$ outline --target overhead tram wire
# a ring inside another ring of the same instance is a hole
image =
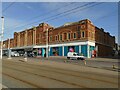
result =
[[[2,10],[2,14],[3,13],[15,3],[16,2],[11,2],[6,8]]]
[[[76,7],[73,9],[68,10],[58,14],[51,16],[50,17],[39,20],[36,21],[25,25],[23,27],[27,25],[30,25],[36,23],[40,21],[42,21],[47,22],[45,21],[44,20],[54,17],[59,16],[61,15],[69,12],[74,13],[70,11],[74,11],[75,9],[75,13],[77,9],[80,9],[89,5],[94,4],[94,2],[90,2],[92,3],[88,3],[78,7]],[[87,6],[87,8],[88,8],[88,7]],[[49,20],[47,20],[47,21],[48,21]]]
[[[36,18],[38,18],[42,16],[45,16],[58,10],[61,9],[61,7],[59,8],[57,8],[45,13],[42,14],[44,15],[39,15],[32,18],[30,18],[30,20]],[[73,3],[70,3],[66,5],[62,6],[62,8],[63,8],[68,6],[76,2],[71,2]]]
[[[70,10],[68,10],[64,12],[51,16],[50,17],[39,20],[38,20],[34,22],[30,23],[20,26],[14,28],[14,29],[20,27],[24,27],[24,26],[33,24],[39,22],[37,21],[42,21],[56,16],[60,16],[59,15],[67,13],[77,9],[79,9],[86,6],[93,4],[95,3],[93,2],[89,3],[88,3],[78,7],[76,7]]]
[[[87,3],[87,4],[77,7],[74,8],[63,12],[53,16],[52,17],[60,16],[60,15],[71,12],[72,13],[73,13],[75,9],[75,13],[78,8],[78,10],[89,5],[93,4],[95,3]],[[51,18],[51,17],[50,16],[50,18]]]
[[[87,9],[100,4],[105,3],[103,2],[96,4],[85,8],[83,9]],[[45,22],[51,21],[59,18],[57,17],[52,19],[51,19]],[[63,16],[65,16],[69,14],[71,13],[69,13],[65,15]],[[104,19],[106,17],[105,15]],[[73,12],[72,11],[72,13],[73,13]],[[76,12],[75,11],[75,13],[76,13]],[[110,27],[111,27],[111,26],[110,25]]]
[[[83,11],[84,9],[88,9],[88,8],[98,5],[98,4],[102,4],[102,3],[97,3],[97,4],[92,5],[88,7],[82,8]],[[52,18],[53,19],[47,20],[46,22],[51,21],[51,20],[57,19],[58,17],[55,18]],[[70,14],[70,13],[66,14],[67,15]],[[76,11],[73,12],[76,13]],[[72,11],[71,13],[73,13]],[[65,15],[63,15],[64,17]],[[24,26],[26,26],[25,24]],[[30,25],[30,24],[27,24]],[[56,15],[56,16],[58,16]],[[33,24],[31,23],[31,24]],[[49,18],[48,18],[49,19]]]
[[[29,25],[34,23],[27,24],[23,26]],[[90,6],[89,8],[96,5],[97,4]],[[88,4],[83,5],[86,6],[86,5],[90,5],[90,3]],[[65,12],[60,13],[59,15],[66,12]],[[41,20],[44,20],[47,19],[47,18]],[[88,7],[85,8],[84,9],[87,9]],[[50,16],[48,19],[51,18]],[[69,11],[72,11],[72,10],[69,10]],[[55,15],[56,17],[57,15]],[[52,17],[54,17],[53,15]],[[73,13],[73,12],[70,12]],[[39,22],[37,21],[37,22]],[[76,8],[75,8],[76,9]],[[76,12],[76,11],[75,11]],[[48,20],[47,20],[48,21]],[[35,23],[35,22],[34,22]],[[17,28],[17,27],[16,28]]]
[[[116,16],[115,13],[116,12],[118,11],[116,10],[112,12],[111,12],[106,15],[99,18],[94,21],[94,22],[98,22],[96,21],[104,19],[114,16]]]
[[[92,5],[88,7],[82,8],[81,10],[87,9],[95,6],[101,4],[105,2],[100,2],[102,3],[99,3]],[[47,22],[53,20],[58,19],[58,17],[45,21]],[[75,11],[74,11],[75,14],[77,12]],[[69,12],[68,14],[65,14],[67,15],[70,14]],[[72,14],[74,12],[71,12]],[[65,16],[65,15],[64,15],[64,16]]]
[[[83,8],[81,10],[90,8],[97,5],[102,4],[104,2],[96,4],[95,4],[91,6]],[[64,16],[68,15],[72,13],[74,13],[72,14],[77,13],[77,11],[73,11],[73,12],[68,13],[64,15],[61,15]],[[45,21],[46,22],[53,20],[58,18],[58,17],[54,17],[56,18],[53,18],[49,20]],[[61,17],[60,15],[59,18],[60,17]]]
[[[44,13],[43,15],[39,15],[32,18],[27,19],[30,20],[35,18],[39,18],[40,17],[45,16],[56,11],[57,10],[61,9],[61,7],[59,8],[57,8],[48,12]],[[75,3],[77,2],[73,2],[71,3],[70,3],[67,5],[62,6],[63,8],[68,6],[74,3]],[[19,28],[18,24],[17,25]],[[7,27],[6,29],[8,29]],[[26,19],[26,21],[27,21],[27,20]],[[12,25],[12,27],[13,27],[13,26]],[[9,26],[9,28],[10,28],[10,27]]]

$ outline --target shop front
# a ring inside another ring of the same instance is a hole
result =
[[[53,45],[49,45],[50,49],[49,54],[49,56],[67,56],[67,53],[70,52],[75,52],[79,54],[77,55],[82,55],[86,57],[91,58],[92,56],[92,52],[95,48],[95,44],[96,43],[92,42],[86,41],[88,42],[81,42],[69,43],[57,44]]]
[[[60,47],[50,47],[50,56],[62,56],[62,46]]]
[[[33,52],[36,57],[46,57],[46,54],[45,56],[46,52],[46,48],[34,48]]]

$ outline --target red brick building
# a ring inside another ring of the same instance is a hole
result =
[[[35,27],[19,32],[15,32],[14,34],[14,38],[10,40],[10,47],[17,50],[17,49],[21,49],[32,48],[31,50],[37,50],[37,55],[41,55],[44,56],[46,50],[49,49],[49,55],[52,56],[57,55],[62,56],[66,56],[69,51],[70,48],[73,48],[75,52],[80,53],[87,57],[91,57],[92,55],[92,53],[91,52],[96,49],[97,51],[97,55],[100,56],[106,56],[111,55],[113,49],[115,44],[115,37],[110,35],[107,31],[106,33],[102,28],[99,28],[93,25],[93,23],[89,20],[87,19],[76,22],[68,23],[67,23],[59,27],[55,28],[45,23],[42,23]],[[6,42],[5,40],[4,43],[8,44],[7,40]],[[48,42],[48,47],[46,47],[46,46]],[[8,46],[4,47],[7,48]],[[54,53],[56,52],[57,54]]]
[[[50,27],[49,34],[49,43],[60,43],[72,41],[89,41],[87,40],[92,41],[96,40],[95,39],[95,26],[93,26],[93,24],[88,20],[85,20],[81,21],[73,23],[67,23],[60,27],[56,28],[52,28],[52,30]]]
[[[98,56],[110,56],[112,53],[113,49],[115,46],[115,37],[110,35],[108,32],[104,32],[104,29],[96,27],[96,31],[95,34],[96,32],[95,36],[96,46],[98,50],[98,54],[97,52]]]

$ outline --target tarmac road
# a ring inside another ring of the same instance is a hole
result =
[[[29,60],[26,62],[24,62],[20,60],[15,60],[11,59],[11,60],[4,59],[2,63],[2,84],[9,88],[46,88],[118,88],[118,72],[107,70],[97,68],[93,68],[84,66],[76,65],[69,63],[58,62],[43,60],[45,61],[38,62]]]
[[[105,69],[108,70],[120,72],[120,68],[118,66],[120,63],[120,61],[117,59],[103,58],[92,58],[86,59],[86,63],[88,64],[84,65],[84,62],[80,60],[67,60],[66,57],[55,57],[43,58],[39,57],[41,58],[36,58],[28,57],[29,62],[30,61],[34,61],[39,62],[46,60],[51,61],[55,62],[53,61],[57,62],[61,62],[68,61],[65,63],[71,64],[83,66],[97,68]],[[12,57],[13,60],[17,60],[24,59],[23,57]],[[115,67],[115,69],[113,69],[113,64]]]

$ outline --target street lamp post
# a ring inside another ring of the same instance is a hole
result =
[[[1,50],[0,56],[1,61],[2,59],[2,55],[3,51],[2,53],[3,43],[3,38],[4,26],[4,17],[0,17],[2,18],[2,25],[1,38],[1,49],[0,52]]]
[[[48,29],[46,29],[46,58],[48,58]]]
[[[11,55],[10,44],[10,37],[8,40],[8,59],[11,59]]]

